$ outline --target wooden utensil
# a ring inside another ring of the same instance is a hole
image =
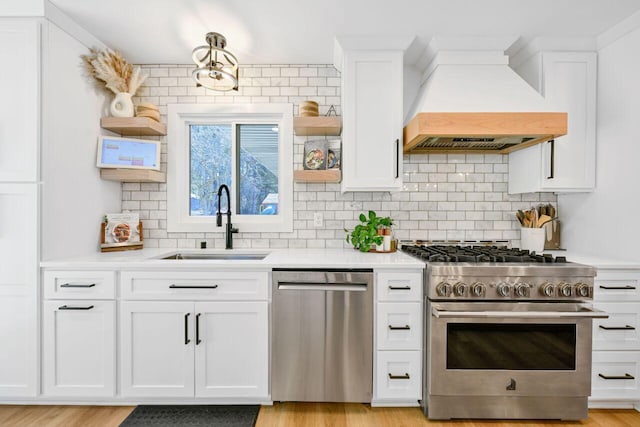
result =
[[[521,210],[517,210],[516,215],[517,218],[521,225],[522,226],[524,226],[524,214]]]
[[[542,214],[538,219],[538,221],[536,226],[537,228],[541,228],[542,226],[548,222],[552,221],[552,219],[550,216]]]

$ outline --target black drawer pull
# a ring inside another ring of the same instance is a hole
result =
[[[628,325],[623,326],[619,327],[614,327],[599,325],[599,329],[600,328],[604,330],[635,330],[636,328],[632,326]]]
[[[94,305],[86,306],[70,306],[64,305],[59,307],[59,310],[90,310],[94,308]]]
[[[60,284],[61,289],[62,288],[89,288],[94,287],[97,285],[94,283],[86,284],[70,283]]]
[[[609,376],[599,373],[598,376],[606,380],[630,380],[635,379],[635,377],[627,373],[624,374],[624,376]]]
[[[621,286],[615,286],[599,285],[600,289],[609,290],[636,290],[636,287],[634,286],[629,285]]]
[[[173,284],[169,286],[169,288],[174,289],[214,289],[218,287],[218,285],[203,286],[193,285],[177,285]]]
[[[406,373],[403,375],[392,375],[390,372],[388,375],[390,379],[410,379],[410,375],[407,373]]]
[[[409,325],[401,326],[396,326],[388,325],[389,329],[392,330],[410,330],[410,326]]]
[[[389,290],[411,290],[411,287],[409,286],[388,286]]]
[[[189,344],[191,340],[188,337],[188,318],[190,315],[190,313],[186,313],[184,317],[184,331],[185,345]]]

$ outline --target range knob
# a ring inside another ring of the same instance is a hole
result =
[[[529,285],[526,283],[518,283],[517,285],[516,283],[514,290],[517,297],[528,297],[529,295]]]
[[[581,297],[589,297],[590,295],[590,288],[588,284],[582,283],[577,283],[575,287],[576,291],[576,294]]]
[[[453,291],[455,295],[461,297],[465,294],[467,286],[466,284],[462,282],[459,282],[455,284],[453,288]]]
[[[540,285],[540,292],[543,296],[548,297],[553,297],[554,295],[554,285],[548,282],[544,282],[544,283]]]
[[[565,297],[571,297],[572,293],[572,289],[571,285],[565,282],[561,282],[558,286],[558,291],[560,296]]]
[[[485,294],[486,286],[481,282],[477,282],[472,285],[471,290],[472,295],[476,297],[481,297]]]
[[[506,297],[510,296],[510,285],[507,283],[503,282],[499,284],[498,284],[496,289],[499,296]]]
[[[449,283],[445,282],[440,282],[436,287],[436,292],[438,296],[445,297],[449,296],[451,292],[451,286]]]

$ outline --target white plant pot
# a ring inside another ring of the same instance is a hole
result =
[[[126,92],[121,92],[116,94],[113,100],[110,105],[110,112],[113,117],[134,117],[135,113],[134,107],[131,94]]]

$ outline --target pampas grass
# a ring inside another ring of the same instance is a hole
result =
[[[106,88],[116,94],[120,92],[127,92],[134,96],[148,75],[142,74],[139,66],[134,67],[126,61],[120,52],[108,48],[105,50],[90,49],[90,54],[81,56],[88,74],[95,78],[95,79],[104,83]]]

